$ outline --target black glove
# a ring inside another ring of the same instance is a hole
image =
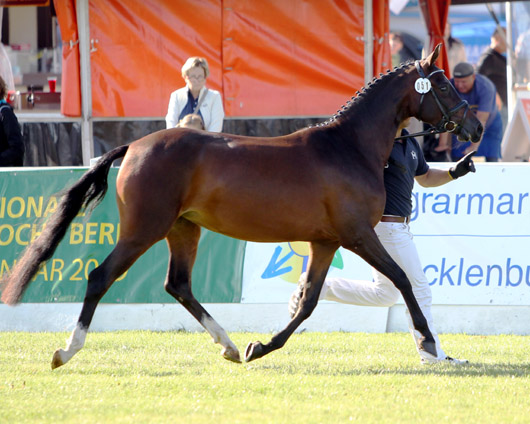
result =
[[[455,166],[450,168],[449,173],[454,180],[460,177],[465,175],[469,172],[476,172],[474,164],[472,160],[472,156],[476,153],[476,151],[472,151],[465,156],[457,162]]]

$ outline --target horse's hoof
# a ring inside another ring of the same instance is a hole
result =
[[[54,354],[52,359],[51,366],[52,370],[64,365],[64,363],[61,357],[60,352],[61,349],[57,349]]]
[[[424,351],[431,355],[435,358],[437,357],[436,343],[434,341],[430,342],[431,341],[422,340],[420,344],[420,348]]]
[[[237,363],[241,363],[240,355],[238,350],[235,348],[228,347],[223,349],[221,353],[224,359]]]
[[[263,346],[261,342],[257,341],[258,342],[250,343],[247,347],[245,353],[245,362],[249,362],[253,360],[257,359],[263,356],[264,354],[263,350]]]

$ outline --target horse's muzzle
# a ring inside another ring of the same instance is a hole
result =
[[[459,125],[455,131],[458,141],[465,142],[472,141],[470,142],[476,143],[480,141],[483,130],[483,127],[481,123],[478,123],[477,126],[471,134],[464,126]]]

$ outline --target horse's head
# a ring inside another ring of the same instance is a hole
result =
[[[470,112],[468,103],[461,98],[456,90],[444,74],[443,70],[435,66],[435,62],[439,55],[442,44],[438,44],[432,53],[425,59],[415,62],[417,77],[415,84],[415,91],[420,94],[419,107],[416,117],[435,126],[441,132],[452,132],[458,135],[459,140],[476,142],[480,140],[483,129],[482,125],[475,115]]]

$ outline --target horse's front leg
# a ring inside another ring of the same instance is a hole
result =
[[[422,336],[419,341],[419,349],[424,351],[437,358],[436,344],[423,313],[414,295],[411,284],[405,273],[387,252],[374,231],[369,225],[360,230],[347,233],[355,235],[343,242],[343,246],[360,256],[370,265],[390,279],[402,295],[411,317],[414,327]]]
[[[338,244],[329,244],[311,243],[311,250],[306,282],[304,286],[303,293],[298,311],[285,329],[274,335],[269,343],[264,344],[258,341],[248,344],[245,354],[245,361],[248,362],[259,358],[271,352],[284,346],[289,338],[304,320],[308,318],[316,307],[322,286],[335,252],[339,246]]]

